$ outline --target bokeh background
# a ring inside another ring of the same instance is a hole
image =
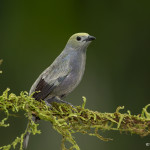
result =
[[[0,0],[0,58],[3,58],[3,63],[0,67],[4,72],[0,77],[0,95],[8,86],[17,96],[22,91],[28,91],[35,80],[42,71],[50,65],[63,49],[69,37],[76,32],[87,32],[97,38],[89,47],[87,53],[87,62],[85,74],[81,83],[75,91],[66,99],[74,105],[78,105],[82,104],[82,96],[87,97],[87,102],[86,107],[90,109],[105,112],[114,112],[117,106],[125,106],[124,113],[129,109],[133,114],[137,114],[141,112],[143,107],[150,102],[150,14],[150,1],[122,0],[115,0],[87,1],[83,0],[49,1],[16,1]],[[150,142],[150,137],[142,138],[136,135],[124,134],[120,134],[116,132],[105,132],[101,134],[106,137],[110,137],[115,140],[106,142],[98,140],[96,137],[90,137],[86,135],[77,134],[75,135],[77,142],[82,150],[104,150],[114,150],[119,149],[126,150],[130,150],[134,149],[139,150],[150,149],[145,144]],[[53,130],[51,125],[41,120],[40,127],[42,134],[30,137],[28,150],[56,150],[60,149],[60,144],[61,136]],[[5,145],[12,142],[16,136],[20,136],[26,127],[27,120],[23,117],[23,112],[16,117],[11,117],[9,120],[12,125],[8,128],[0,128],[0,146]]]

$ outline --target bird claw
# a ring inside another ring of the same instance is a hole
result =
[[[76,107],[75,107],[70,103],[66,101],[59,99],[61,98],[56,97],[55,98],[49,99],[45,101],[47,106],[52,107],[51,103],[55,102],[58,103],[63,103],[68,105],[72,107],[72,108],[76,110]]]
[[[49,102],[45,101],[46,105],[51,108],[52,106]]]

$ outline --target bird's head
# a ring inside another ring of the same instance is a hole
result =
[[[69,39],[67,43],[67,47],[68,46],[74,49],[78,49],[82,48],[83,49],[87,48],[87,47],[91,42],[92,41],[96,39],[94,36],[90,36],[88,33],[77,33],[73,35],[69,38]]]

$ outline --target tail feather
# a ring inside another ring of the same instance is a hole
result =
[[[23,148],[26,149],[27,149],[28,144],[29,140],[30,132],[27,132],[24,137],[23,144]],[[35,117],[37,116],[32,116],[32,120],[36,123],[38,119],[38,118]],[[28,130],[30,130],[29,127],[29,123],[28,121],[27,128],[26,130],[30,131]]]
[[[30,129],[29,124],[29,122],[28,122],[26,130],[28,130],[28,132],[24,135],[23,146],[24,149],[27,149],[30,135],[29,129],[30,131],[29,127]],[[37,117],[32,115],[32,121],[36,122],[35,123],[39,120],[41,120]],[[48,107],[49,105],[51,108],[51,103],[50,105],[49,101],[45,101]],[[55,102],[55,99],[52,99],[51,102]],[[57,102],[57,101],[56,100],[56,102]]]
[[[30,133],[28,132],[27,132],[24,137],[23,146],[26,150],[28,145]]]

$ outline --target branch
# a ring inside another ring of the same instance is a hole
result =
[[[90,110],[85,108],[86,100],[83,96],[83,102],[82,106],[77,106],[75,110],[68,105],[64,104],[60,104],[54,103],[52,108],[47,107],[45,103],[36,101],[32,96],[28,96],[28,92],[21,92],[19,97],[12,93],[10,94],[8,93],[9,89],[6,89],[0,97],[0,111],[6,112],[6,117],[0,121],[0,126],[5,127],[10,126],[6,122],[10,114],[10,110],[16,113],[23,110],[25,112],[25,116],[30,120],[29,128],[19,137],[16,138],[11,144],[4,146],[0,147],[0,149],[7,150],[13,147],[15,149],[16,145],[20,143],[20,150],[23,150],[22,141],[23,143],[23,137],[27,131],[33,134],[41,133],[37,128],[39,124],[35,124],[31,119],[32,113],[38,117],[42,120],[48,121],[52,123],[53,127],[56,131],[62,135],[61,150],[73,149],[80,150],[80,149],[75,140],[72,134],[78,132],[92,136],[95,136],[101,140],[106,141],[113,140],[111,139],[102,137],[99,133],[100,130],[113,130],[123,132],[128,132],[132,134],[136,134],[142,136],[146,136],[150,134],[150,113],[147,112],[147,109],[150,105],[150,104],[144,107],[141,114],[137,115],[131,115],[130,111],[127,111],[127,113],[122,113],[119,111],[125,108],[123,107],[118,107],[114,113],[103,113],[95,111]],[[66,148],[65,143],[66,141],[70,142],[73,145],[69,148]]]

